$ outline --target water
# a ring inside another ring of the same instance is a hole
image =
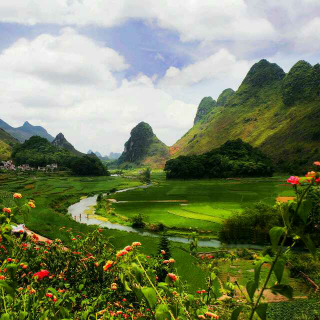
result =
[[[162,236],[159,234],[133,228],[129,226],[125,226],[120,224],[112,223],[108,221],[104,221],[102,217],[94,214],[89,214],[85,213],[86,210],[90,210],[92,207],[96,205],[97,196],[93,196],[80,200],[79,202],[72,205],[68,208],[68,212],[76,221],[90,225],[97,225],[101,227],[105,227],[109,229],[118,230],[128,232],[133,232],[143,236],[154,237],[154,238]],[[243,248],[261,249],[263,246],[247,244],[223,244],[218,240],[199,240],[197,244],[201,247],[209,247],[218,248],[222,247]],[[193,240],[185,238],[176,236],[168,236],[168,239],[175,242],[184,243],[189,243]],[[153,185],[152,184],[124,189],[116,191],[116,193],[124,192],[141,188],[147,188]]]

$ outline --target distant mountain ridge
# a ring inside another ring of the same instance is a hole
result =
[[[11,126],[7,123],[0,119],[0,128],[4,130],[10,134],[11,136],[15,138],[21,142],[23,142],[27,140],[33,136],[39,136],[45,138],[50,142],[54,141],[54,137],[49,134],[43,127],[39,126],[35,126],[31,125],[27,120],[22,126],[15,128]]]
[[[118,160],[118,164],[122,165],[126,163],[133,163],[137,165],[144,165],[152,167],[163,167],[167,159],[169,159],[169,148],[164,143],[159,140],[153,132],[152,127],[148,124],[144,122],[140,122],[138,125],[131,130],[130,136],[129,140],[125,144],[124,151]]]
[[[252,66],[236,92],[227,88],[219,97],[216,104],[207,109],[205,115],[197,119],[193,127],[179,140],[170,149],[173,158],[182,155],[202,154],[220,146],[228,140],[234,140],[239,138],[258,148],[275,161],[282,169],[294,172],[299,168],[311,165],[313,161],[320,159],[320,130],[318,125],[320,118],[320,64],[312,66],[307,61],[298,61],[287,74],[276,64],[263,59]],[[201,101],[197,114],[202,110]]]
[[[109,157],[107,156],[101,156],[103,155],[99,152],[98,151],[94,152],[90,149],[89,149],[87,153],[88,155],[93,154],[94,154],[101,160],[109,160]]]

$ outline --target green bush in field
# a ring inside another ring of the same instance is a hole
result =
[[[269,241],[268,231],[274,226],[281,224],[281,217],[277,208],[263,203],[256,203],[253,207],[247,208],[241,213],[236,213],[224,221],[221,229],[219,235],[220,240],[224,242],[231,243],[243,242],[244,243],[253,243],[264,244]]]

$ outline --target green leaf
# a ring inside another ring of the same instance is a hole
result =
[[[21,311],[19,315],[19,320],[23,320],[26,319],[27,315],[28,317],[28,312]]]
[[[265,263],[265,260],[262,258],[255,263],[254,274],[254,279],[256,288],[258,288],[259,287],[260,275],[262,265]]]
[[[131,268],[138,282],[141,284],[143,277],[144,273],[143,271],[137,264],[133,263],[131,264]]]
[[[124,284],[125,290],[130,292],[131,291],[132,291],[129,286],[128,282],[126,281],[124,281]]]
[[[171,316],[169,312],[168,306],[164,304],[161,304],[157,306],[155,315],[155,319],[158,320],[164,320],[171,319]]]
[[[269,232],[270,237],[273,249],[276,250],[278,246],[279,241],[285,230],[283,227],[273,227]]]
[[[140,289],[146,299],[151,309],[155,309],[156,303],[157,305],[157,300],[156,293],[154,289],[150,287],[144,287]]]
[[[285,262],[284,259],[279,259],[276,263],[273,270],[279,284],[281,283],[282,278],[285,266]]]
[[[3,313],[0,319],[3,320],[10,320],[10,315],[7,313],[4,314]]]
[[[253,301],[253,299],[255,292],[257,289],[257,287],[255,281],[251,280],[249,281],[248,281],[246,285],[246,289],[251,301]]]
[[[290,228],[290,224],[291,216],[292,215],[291,212],[290,208],[291,206],[286,205],[284,208],[283,215],[283,219],[286,227],[289,228]]]
[[[258,315],[261,318],[259,319],[266,320],[267,318],[267,314],[266,314],[268,306],[268,304],[266,303],[263,303],[259,304],[256,310],[255,310]]]
[[[307,223],[307,220],[309,215],[312,208],[312,201],[310,200],[303,200],[299,208],[298,212],[297,212],[300,217],[305,224]]]
[[[288,298],[288,299],[292,299],[293,295],[293,288],[291,286],[287,285],[279,284],[280,285],[276,285],[270,288],[273,293],[279,294],[284,296]]]
[[[234,310],[233,310],[231,318],[231,320],[237,320],[240,314],[243,309],[243,306],[239,307]]]
[[[17,270],[17,265],[15,264],[9,264],[7,268],[7,272],[9,275],[11,279],[11,280],[15,280],[15,278]]]
[[[7,293],[13,297],[14,297],[15,293],[14,287],[13,289],[12,287],[7,281],[1,280],[0,281],[0,287],[4,288]]]
[[[211,283],[212,283],[212,288],[211,286],[212,292],[214,295],[215,299],[217,299],[222,296],[221,287],[220,281],[219,280],[217,276],[215,276]],[[211,275],[212,277],[212,274]]]
[[[302,236],[301,237],[301,238],[308,249],[315,258],[316,255],[316,248],[314,244],[309,235],[304,235]]]

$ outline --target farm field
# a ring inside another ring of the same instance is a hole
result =
[[[117,202],[111,204],[117,215],[132,218],[140,213],[144,217],[144,221],[149,224],[156,224],[161,223],[169,228],[168,233],[171,234],[192,232],[196,231],[200,233],[202,237],[207,237],[216,238],[223,220],[236,212],[240,212],[245,208],[251,206],[255,203],[260,201],[271,205],[275,203],[275,199],[279,196],[292,196],[293,192],[291,186],[285,183],[286,179],[281,177],[267,178],[250,178],[227,180],[223,179],[182,181],[172,180],[166,181],[163,173],[158,171],[152,175],[152,180],[154,184],[150,187],[145,189],[138,189],[121,193],[112,194],[109,198],[115,199]]]

